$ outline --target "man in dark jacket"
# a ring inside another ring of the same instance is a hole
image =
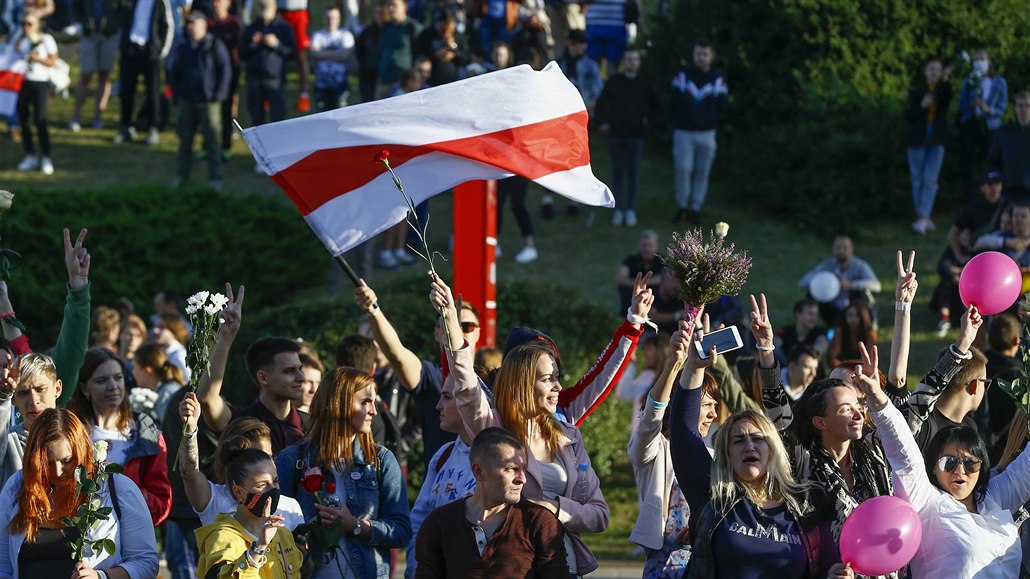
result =
[[[198,129],[203,136],[209,171],[209,185],[216,190],[220,189],[222,176],[219,137],[223,120],[221,116],[221,103],[227,99],[232,71],[232,65],[228,50],[223,43],[207,32],[207,19],[201,12],[193,12],[186,19],[187,37],[178,44],[170,73],[173,94],[178,103],[179,167],[172,187],[179,187],[188,180],[193,156],[193,141]]]
[[[137,82],[142,76],[144,84],[144,106],[140,116],[148,132],[146,139],[147,145],[157,145],[160,139],[157,124],[160,109],[162,60],[170,53],[174,36],[174,24],[169,0],[133,0],[128,8],[123,12],[120,49],[120,73],[121,129],[115,138],[116,144],[134,140],[136,133],[133,120]]]
[[[674,131],[675,194],[678,208],[676,222],[700,224],[700,211],[706,197],[709,181],[710,170],[716,154],[716,132],[720,115],[727,103],[728,89],[721,73],[711,67],[716,54],[708,40],[697,40],[693,49],[694,67],[679,72],[672,81],[673,95],[671,102]]]
[[[1006,193],[1010,198],[1026,199],[1030,197],[1030,91],[1023,91],[1016,95],[1015,102],[1017,117],[1016,121],[1005,124],[995,133],[989,155],[991,165],[1001,173]]]
[[[265,101],[269,104],[270,118],[274,122],[285,118],[285,64],[293,57],[295,50],[294,36],[290,26],[277,15],[276,0],[259,0],[258,5],[260,17],[244,29],[239,52],[246,73],[247,85],[247,106],[254,126],[265,123]]]
[[[609,78],[598,100],[595,111],[595,119],[602,133],[608,135],[613,169],[613,189],[617,205],[611,221],[612,225],[636,226],[635,202],[639,186],[639,170],[644,142],[644,134],[650,118],[657,111],[658,101],[651,84],[639,75],[641,64],[640,50],[630,47],[623,53],[622,72]]]

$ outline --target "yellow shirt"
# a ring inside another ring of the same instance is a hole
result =
[[[303,555],[296,545],[290,530],[284,527],[280,528],[269,545],[266,562],[260,567],[251,566],[245,554],[255,539],[234,517],[220,513],[211,524],[201,527],[195,531],[201,556],[198,565],[198,574],[203,578],[213,566],[222,565],[218,575],[219,579],[299,579]]]

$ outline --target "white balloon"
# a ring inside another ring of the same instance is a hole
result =
[[[814,299],[822,303],[826,303],[834,301],[840,293],[841,287],[840,280],[837,275],[831,272],[820,272],[811,279],[809,286],[809,291]]]

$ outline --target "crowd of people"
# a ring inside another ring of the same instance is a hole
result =
[[[403,553],[405,577],[580,577],[600,567],[583,537],[609,528],[608,481],[595,472],[580,428],[613,391],[634,405],[635,420],[626,445],[635,476],[640,511],[629,538],[644,554],[643,577],[856,577],[839,548],[844,521],[866,499],[892,495],[908,500],[923,522],[923,540],[910,564],[888,576],[1016,577],[1030,569],[1022,549],[1022,507],[1030,498],[1030,456],[1020,452],[1027,439],[1026,415],[992,382],[1020,375],[1020,323],[1014,312],[983,318],[974,306],[962,311],[954,343],[925,364],[924,378],[913,389],[907,384],[912,305],[918,291],[913,255],[897,254],[894,329],[888,369],[881,373],[878,346],[853,335],[838,349],[818,330],[819,304],[805,297],[797,303],[794,323],[775,330],[764,294],[750,299],[749,346],[729,356],[699,349],[704,336],[723,324],[718,302],[691,317],[674,316],[672,334],[655,333],[661,287],[681,283],[669,272],[620,270],[619,278],[632,277],[625,318],[586,375],[564,388],[559,345],[541,329],[520,326],[508,332],[502,350],[479,349],[479,315],[433,273],[427,281],[428,293],[439,357],[422,359],[408,348],[373,289],[363,282],[353,292],[360,329],[340,340],[330,365],[305,341],[267,335],[247,345],[245,364],[256,395],[248,404],[227,400],[223,392],[229,353],[244,321],[245,288],[226,287],[227,298],[210,351],[210,369],[189,367],[182,355],[194,334],[174,290],[156,294],[153,315],[144,320],[129,302],[94,307],[90,297],[91,263],[84,230],[74,239],[64,230],[68,296],[57,342],[47,355],[33,350],[27,333],[14,324],[12,288],[0,287],[1,362],[0,427],[7,430],[0,451],[0,577],[23,577],[35,572],[77,578],[156,577],[160,564],[156,529],[172,577],[391,577]],[[82,476],[108,464],[119,465],[87,506]],[[409,503],[410,447],[421,443],[423,478],[415,501]],[[660,261],[653,233],[641,238],[640,268]],[[108,518],[86,528],[75,523],[85,508],[106,510]],[[73,557],[78,541],[111,543]],[[834,264],[851,251],[849,240],[838,239]],[[189,372],[199,372],[196,391],[185,386]],[[642,340],[642,372],[632,364]]]

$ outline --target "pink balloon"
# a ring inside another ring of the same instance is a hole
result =
[[[922,525],[918,514],[907,501],[893,496],[879,496],[861,503],[847,518],[842,528],[840,539],[840,552],[843,562],[849,563],[857,574],[872,576],[889,574],[900,569],[909,563],[916,553],[922,539]]]
[[[1017,300],[1020,294],[1022,283],[1021,273],[1018,265],[1008,255],[991,251],[976,255],[963,268],[959,282],[959,290],[962,301],[966,306],[975,305],[981,315],[992,315],[1005,311]]]

